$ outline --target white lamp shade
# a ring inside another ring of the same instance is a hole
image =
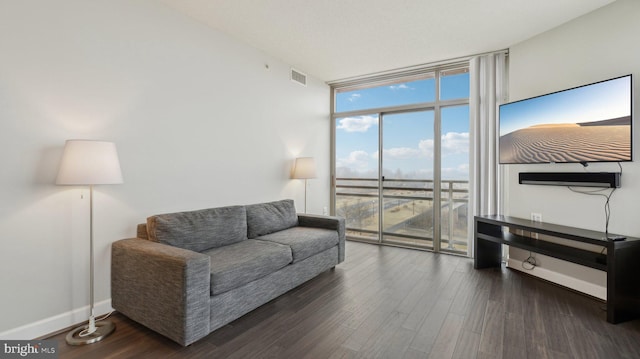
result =
[[[56,184],[61,185],[87,185],[110,184],[118,184],[123,183],[123,179],[116,148],[114,143],[102,141],[84,140],[66,140],[63,154],[57,177]]]
[[[303,179],[316,178],[316,167],[314,158],[310,157],[300,157],[295,160],[293,175],[293,179]]]

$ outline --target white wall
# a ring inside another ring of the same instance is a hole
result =
[[[640,32],[640,2],[633,0],[618,0],[612,4],[510,48],[510,101],[521,99],[632,73],[634,77],[634,104],[639,104],[640,88],[640,54],[637,37]],[[518,173],[536,171],[584,171],[580,164],[558,164],[554,165],[530,165],[506,166],[506,214],[529,219],[531,211],[542,213],[543,221],[601,231],[605,229],[604,200],[599,197],[576,194],[563,187],[518,185]],[[611,209],[610,232],[640,237],[640,226],[638,220],[640,208],[640,154],[637,149],[640,141],[640,116],[636,107],[634,114],[634,162],[623,163],[622,187],[611,197]],[[532,274],[559,281],[563,284],[599,297],[606,295],[606,276],[603,272],[542,256],[537,255],[540,267],[535,269]],[[520,262],[529,255],[518,249],[510,249],[510,256],[516,269],[520,268]],[[592,164],[587,168],[591,171],[620,171],[616,163],[604,164]]]
[[[151,214],[227,205],[294,198],[300,211],[303,207],[303,181],[289,179],[292,162],[296,156],[316,156],[319,178],[309,181],[309,212],[320,213],[329,203],[329,87],[311,77],[307,88],[289,81],[289,65],[256,50],[153,1],[102,0],[0,1],[0,196],[0,289],[0,338],[28,339],[87,319],[88,290],[88,191],[54,185],[64,140],[73,138],[104,139],[117,143],[125,184],[95,188],[96,298],[102,311],[109,307],[110,244],[116,240],[135,235],[135,226]]]

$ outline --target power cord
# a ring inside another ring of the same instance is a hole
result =
[[[610,201],[611,197],[617,188],[615,187],[607,194],[597,193],[607,190],[603,189],[592,191],[580,191],[576,190],[569,186],[568,187],[571,191],[582,194],[593,195],[597,195],[605,197],[606,201],[604,206],[605,216],[605,238],[608,238],[608,229],[611,211],[610,213]],[[589,172],[587,169],[588,163],[584,162],[581,162],[585,172]],[[622,176],[623,170],[621,163],[617,161],[620,171],[620,176]],[[604,254],[606,250],[604,246],[600,253],[600,254]]]
[[[535,257],[534,256],[530,250],[529,253],[529,257],[522,262],[522,268],[526,270],[532,270],[537,266],[537,262]]]
[[[566,187],[573,192],[581,194],[590,195],[601,196],[607,199],[604,206],[605,218],[605,237],[608,237],[608,229],[611,211],[610,210],[610,201],[611,197],[616,190],[616,187],[612,188],[608,194],[599,193],[607,190],[606,188],[590,191],[585,191],[574,189],[571,185]],[[587,170],[588,162],[580,162],[586,172],[590,172]],[[620,162],[617,162],[620,170],[620,176],[622,176],[623,169]]]
[[[94,333],[95,331],[95,322],[98,322],[104,320],[110,316],[114,311],[113,310],[101,317],[93,319],[94,321],[94,328],[91,327],[91,324],[89,324],[89,327],[83,330],[79,333],[78,334],[79,337],[85,337],[90,335]]]
[[[600,193],[608,189],[601,189],[590,191],[584,191],[575,189],[571,185],[566,187],[573,192],[586,195],[599,196],[606,198],[604,206],[605,218],[605,236],[609,235],[608,234],[608,229],[611,211],[610,213],[610,201],[611,197],[616,190],[616,187],[612,188],[608,194]]]
[[[604,206],[605,216],[605,238],[608,238],[608,229],[611,211],[610,213],[610,201],[611,197],[616,190],[616,187],[612,188],[608,194],[598,193],[601,192],[606,191],[606,189],[602,189],[591,191],[583,191],[577,190],[569,186],[567,188],[572,191],[576,193],[601,196],[607,198]],[[580,162],[586,172],[590,172],[587,170],[588,162]],[[620,176],[622,176],[623,170],[622,166],[620,162],[616,162],[619,167],[620,171]]]
[[[96,321],[100,321],[104,320],[110,316],[114,313],[114,310],[113,310],[98,318],[97,317]]]

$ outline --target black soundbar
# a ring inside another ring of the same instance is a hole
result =
[[[521,172],[519,175],[519,184],[569,186],[598,187],[611,188],[619,188],[621,184],[620,181],[621,173],[617,172]]]

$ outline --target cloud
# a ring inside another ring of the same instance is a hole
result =
[[[367,115],[368,116],[351,117],[347,117],[339,120],[339,125],[335,128],[349,132],[366,132],[370,127],[378,124],[378,118],[373,116]]]
[[[399,85],[393,85],[389,86],[390,89],[394,91],[398,90],[407,89],[412,89],[405,84],[401,84]]]
[[[345,158],[338,158],[336,162],[336,167],[346,167],[354,169],[367,169],[370,157],[370,155],[365,151],[361,150],[357,150],[349,153],[349,155]]]
[[[397,148],[383,149],[384,159],[395,159],[393,160],[415,158],[420,156],[420,151],[417,149],[405,147],[395,147]],[[375,155],[377,159],[377,151]]]
[[[354,102],[361,98],[362,96],[361,94],[357,93],[353,93],[346,99],[350,102]]]
[[[462,133],[450,132],[443,135],[441,139],[442,153],[445,155],[457,154],[462,153],[469,153],[469,133]]]
[[[434,156],[434,140],[432,139],[428,139],[426,140],[421,140],[418,145],[421,155],[431,160]]]
[[[433,159],[433,140],[423,140],[419,142],[419,143],[417,148],[403,147],[398,147],[383,149],[384,158],[388,160],[399,160],[415,158],[425,158]],[[377,151],[370,156],[374,159],[377,159],[379,152]]]
[[[419,141],[417,147],[398,147],[388,148],[383,150],[385,160],[400,160],[426,158],[430,160],[434,158],[434,139],[425,139]],[[441,143],[443,156],[464,153],[468,153],[469,149],[469,133],[463,133],[449,132],[441,136]],[[345,158],[338,158],[336,163],[337,167],[349,168],[357,171],[368,170],[371,160],[377,160],[379,155],[378,151],[371,153],[362,150],[353,151]],[[463,164],[452,168],[442,168],[443,177],[451,178],[467,178],[469,171],[468,164]],[[366,124],[367,128],[377,123],[377,119],[371,116],[364,116],[361,118],[352,118],[352,120],[359,120],[358,125],[351,121],[339,124],[348,131],[347,126],[351,126],[351,132],[355,132],[354,128],[361,128]],[[362,120],[366,117],[370,120]]]
[[[419,140],[417,148],[401,147],[386,149],[383,151],[385,158],[390,159],[426,158],[429,159],[433,159],[434,155],[434,140],[432,139]],[[464,153],[468,153],[469,149],[469,133],[460,133],[451,132],[444,134],[441,138],[442,156]],[[377,151],[372,157],[377,158]]]

